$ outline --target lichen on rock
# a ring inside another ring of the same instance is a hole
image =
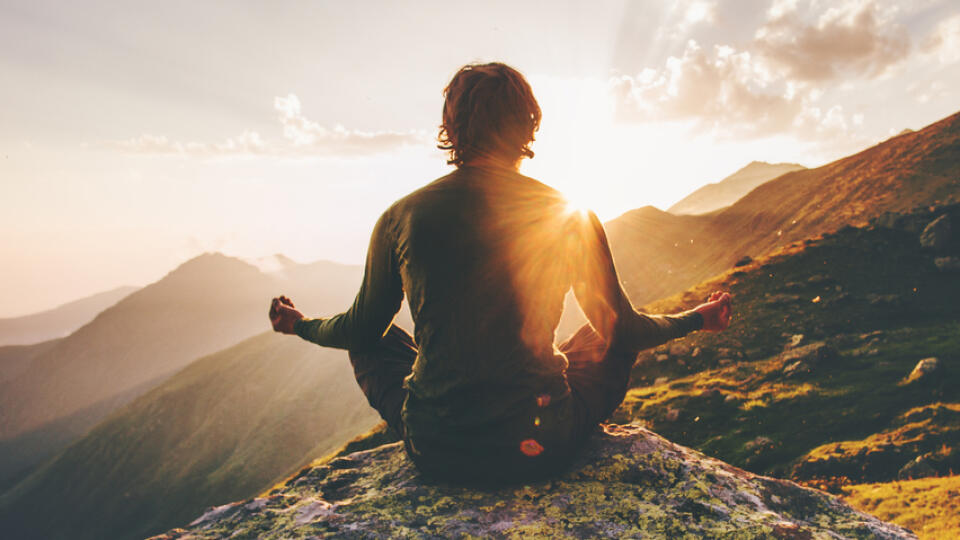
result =
[[[286,538],[491,537],[514,538],[526,537],[577,538],[598,536],[624,538],[916,538],[911,532],[853,509],[831,495],[786,481],[755,475],[673,443],[637,425],[607,425],[593,437],[576,465],[554,480],[534,484],[483,490],[424,482],[417,473],[398,442],[351,454],[305,470],[264,497],[214,508],[183,529],[174,529],[156,539],[212,538]]]

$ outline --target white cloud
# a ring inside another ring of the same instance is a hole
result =
[[[299,98],[292,93],[285,97],[275,97],[274,108],[279,114],[279,119],[283,129],[283,135],[295,151],[302,154],[337,155],[354,155],[384,152],[409,144],[417,144],[425,141],[427,135],[421,131],[410,131],[404,132],[388,131],[366,132],[355,130],[348,130],[341,125],[337,125],[332,128],[327,128],[303,116]]]
[[[265,142],[257,132],[248,131],[219,143],[174,141],[163,135],[144,134],[127,140],[105,142],[105,146],[136,154],[173,155],[196,157],[278,156],[283,157],[312,156],[356,156],[387,152],[406,145],[424,144],[430,141],[425,131],[396,132],[392,131],[366,132],[347,129],[340,125],[327,128],[303,116],[299,98],[292,93],[285,97],[275,97],[274,104],[282,130],[282,140],[275,142]]]
[[[940,22],[935,28],[931,34],[924,43],[924,52],[936,55],[942,64],[948,64],[960,61],[960,15],[955,15]]]
[[[660,68],[645,67],[637,75],[612,79],[612,88],[617,97],[619,118],[636,121],[693,121],[700,130],[723,136],[758,137],[785,134],[827,145],[830,138],[850,137],[864,122],[863,113],[852,114],[836,103],[830,103],[829,90],[854,87],[853,81],[880,78],[899,66],[910,52],[910,39],[904,27],[896,22],[897,7],[885,7],[876,0],[845,0],[836,2],[773,0],[762,17],[763,21],[750,41],[741,46],[715,45],[710,49],[690,40],[681,55],[669,57]],[[960,34],[945,22],[933,42],[945,44]]]
[[[823,95],[821,90],[793,82],[768,69],[764,63],[745,51],[739,52],[728,46],[715,46],[710,53],[691,40],[681,57],[669,57],[662,70],[646,69],[635,77],[622,77],[611,80],[613,91],[617,94],[620,118],[638,121],[695,121],[701,130],[711,131],[720,136],[761,137],[784,133],[792,133],[802,138],[813,139],[844,134],[856,122],[847,119],[842,108],[838,106],[824,108],[818,103]]]
[[[895,9],[886,9],[874,0],[849,0],[827,4],[828,8],[818,13],[810,9],[801,10],[796,2],[786,2],[777,0],[768,11],[768,18],[755,34],[752,49],[792,79],[804,81],[824,81],[852,75],[871,78],[880,76],[907,57],[910,49],[910,40],[905,28],[894,20]]]

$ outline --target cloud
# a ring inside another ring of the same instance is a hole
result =
[[[800,10],[796,1],[776,0],[767,12],[768,18],[755,33],[753,47],[757,54],[784,71],[786,76],[796,80],[821,82],[849,75],[873,78],[883,75],[890,68],[906,58],[910,50],[910,40],[905,28],[894,21],[892,11],[883,9],[875,0],[851,0],[830,4],[829,8],[818,14]]]
[[[700,131],[710,131],[719,136],[758,137],[785,134],[825,144],[838,137],[850,138],[863,121],[862,115],[851,115],[839,105],[824,103],[824,89],[833,85],[851,85],[853,81],[881,77],[900,63],[910,53],[910,41],[905,29],[893,20],[894,10],[883,8],[873,0],[849,0],[841,2],[809,2],[802,5],[796,0],[773,0],[762,17],[763,21],[750,41],[738,48],[720,44],[707,49],[690,39],[681,55],[669,57],[660,68],[644,68],[638,75],[617,77],[610,81],[617,98],[619,119],[630,121],[692,121]],[[931,43],[953,43],[953,26],[945,26]]]
[[[764,63],[749,53],[726,46],[714,46],[711,52],[706,50],[693,41],[689,41],[682,56],[668,58],[662,70],[646,69],[635,77],[624,76],[611,80],[612,87],[617,96],[619,118],[635,121],[695,121],[700,130],[712,131],[719,136],[760,137],[790,132],[803,138],[812,139],[843,134],[856,123],[846,117],[841,106],[825,107],[818,104],[823,92],[796,84],[767,68]]]
[[[292,145],[292,149],[301,154],[336,155],[356,155],[385,152],[407,145],[412,145],[424,142],[426,137],[424,132],[411,130],[406,132],[385,131],[369,132],[354,130],[348,130],[341,125],[337,125],[332,128],[327,128],[302,116],[300,99],[292,93],[285,97],[275,97],[274,108],[278,112],[284,138]]]
[[[275,97],[274,105],[282,131],[282,139],[274,142],[265,142],[256,131],[248,131],[219,143],[174,141],[163,135],[145,134],[126,140],[104,142],[103,146],[134,154],[171,155],[208,158],[217,157],[269,156],[282,157],[327,156],[350,156],[367,155],[391,151],[406,145],[424,144],[430,140],[424,131],[395,132],[391,131],[365,132],[357,130],[349,130],[340,125],[327,128],[303,116],[299,98],[292,93],[285,97]]]
[[[924,42],[923,47],[924,52],[930,54],[935,54],[942,64],[948,64],[960,61],[960,15],[955,15],[940,22]]]

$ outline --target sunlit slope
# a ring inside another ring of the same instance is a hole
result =
[[[8,478],[54,452],[110,412],[200,356],[220,350],[269,328],[267,313],[270,297],[284,293],[294,297],[307,312],[327,315],[343,309],[351,302],[360,278],[361,268],[325,263],[293,268],[285,275],[264,273],[245,262],[218,254],[207,254],[186,262],[159,281],[133,293],[97,316],[94,320],[32,359],[22,373],[0,385],[0,477]]]
[[[133,292],[138,287],[124,286],[76,300],[52,309],[33,314],[18,317],[0,318],[0,345],[31,344],[63,337],[71,333],[90,321],[99,313]]]
[[[868,484],[851,486],[844,489],[844,497],[851,506],[874,515],[882,519],[911,529],[923,540],[954,540],[960,536],[960,475],[940,478],[927,478],[898,482]]]
[[[311,460],[336,448],[350,437],[372,425],[378,417],[357,388],[346,352],[318,347],[295,337],[266,333],[196,361],[158,386],[115,412],[0,499],[0,529],[13,538],[138,538],[187,522],[210,506],[252,496]]]
[[[744,255],[757,256],[777,247],[850,224],[859,224],[889,211],[902,212],[921,206],[960,201],[960,114],[956,114],[920,130],[900,135],[861,152],[818,168],[790,172],[761,185],[727,208],[707,215],[695,216],[678,216],[648,208],[632,211],[605,224],[616,262],[632,301],[641,305],[692,286],[728,268]]]
[[[620,420],[642,419],[663,436],[752,471],[795,479],[831,488],[846,482],[888,481],[920,469],[904,468],[919,456],[924,463],[923,474],[945,474],[960,470],[960,374],[955,367],[960,349],[960,283],[957,273],[936,268],[935,257],[960,256],[957,238],[945,254],[920,247],[919,231],[936,217],[948,213],[960,223],[960,206],[884,221],[888,226],[849,227],[820,240],[793,245],[775,255],[727,273],[686,292],[648,306],[652,312],[671,311],[696,304],[715,288],[732,292],[735,317],[729,330],[721,334],[697,333],[663,348],[642,353],[633,373],[635,387],[615,417]],[[930,376],[909,383],[904,382],[919,360],[936,357],[941,368]]]
[[[705,185],[672,206],[667,211],[673,214],[704,214],[731,205],[750,191],[760,185],[789,172],[804,169],[802,165],[787,163],[780,163],[774,164],[758,161],[754,161],[729,176],[718,182]]]

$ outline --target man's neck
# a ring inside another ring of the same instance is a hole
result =
[[[520,158],[514,161],[492,156],[481,156],[470,160],[469,162],[463,164],[463,166],[504,170],[511,172],[518,172],[520,162]]]

